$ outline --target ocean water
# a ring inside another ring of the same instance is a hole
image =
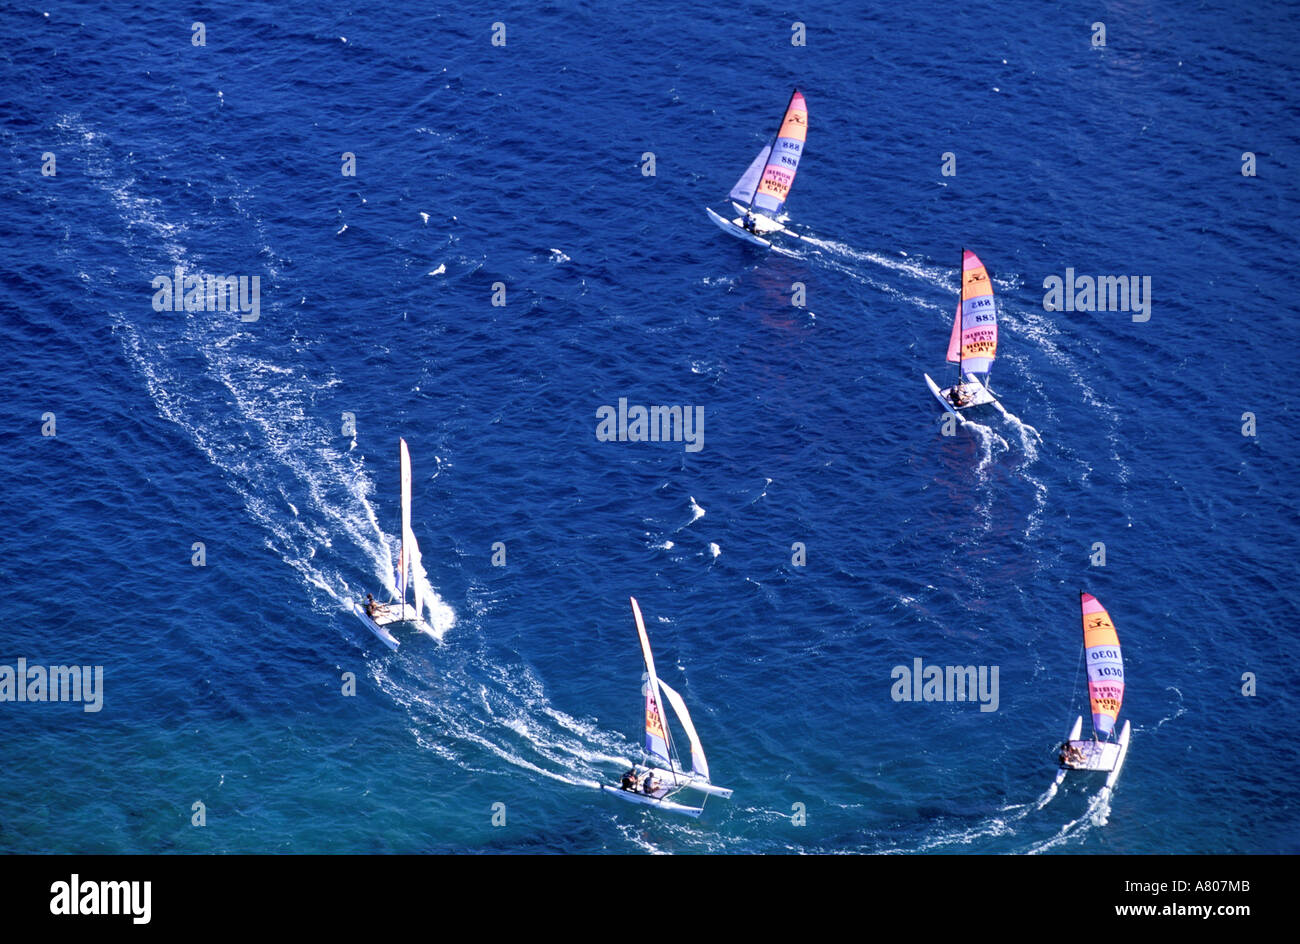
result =
[[[1298,443],[1289,390],[1297,341],[1298,8],[1285,3],[801,5],[807,45],[793,46],[791,16],[764,4],[500,3],[491,14],[428,4],[246,5],[190,13],[153,1],[128,6],[57,2],[8,10],[0,27],[0,211],[6,525],[0,532],[2,663],[102,665],[103,706],[3,703],[0,849],[9,852],[491,852],[1238,853],[1300,850],[1295,773]],[[689,703],[716,781],[736,790],[691,821],[598,794],[638,752],[640,662],[627,596],[640,599],[660,672]],[[1132,750],[1110,803],[1081,775],[1042,807],[1058,743],[1085,705],[1077,590],[1108,607],[1124,648]],[[992,381],[1008,410],[945,435],[921,374],[941,377],[963,246],[987,264],[1000,305],[1001,343]],[[788,209],[798,240],[763,254],[723,235],[706,218],[775,127],[793,86],[807,95],[810,132]],[[397,438],[414,459],[414,520],[432,597],[425,633],[404,627],[391,653],[345,610],[345,600],[389,592],[399,524]],[[152,279],[175,271],[260,278],[260,316],[154,310]],[[703,444],[598,442],[595,411],[619,401],[703,408]],[[999,667],[998,703],[894,701],[891,672],[914,661]],[[1044,278],[1081,274],[1150,277],[1150,314],[1045,311]]]

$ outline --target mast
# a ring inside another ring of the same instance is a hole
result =
[[[399,575],[398,588],[401,601],[401,618],[404,622],[406,615],[406,585],[408,569],[406,557],[405,538],[405,533],[403,533],[399,546],[399,565],[400,571]]]
[[[1085,664],[1085,674],[1086,698],[1088,702],[1087,710],[1091,721],[1091,687],[1087,680],[1086,661],[1086,622],[1083,623],[1083,656]],[[1080,588],[1078,591],[1078,598],[1080,609],[1081,619],[1082,621],[1082,611],[1084,592]],[[1096,743],[1098,739],[1095,724],[1092,724],[1093,732],[1092,740]]]
[[[965,250],[963,246],[959,266],[959,303],[957,316],[958,326],[958,343],[959,365],[957,382],[959,386],[962,382],[962,376],[964,357],[964,286],[965,282],[964,275],[964,260]]]
[[[411,531],[410,521],[411,517],[410,503],[411,499],[411,470],[409,452],[405,439],[399,437],[401,478],[401,526],[402,530],[399,554],[400,573],[399,578],[399,590],[401,597],[401,619],[406,620],[406,595],[408,574],[412,569],[407,546],[407,538]]]
[[[753,203],[766,171],[766,164],[771,161],[772,152],[787,114],[795,96],[799,93],[797,87],[795,87],[787,103],[786,109],[782,113],[782,117],[778,123],[778,129],[769,139],[769,145],[768,160],[760,171],[759,177],[749,201],[747,211],[752,214]]]

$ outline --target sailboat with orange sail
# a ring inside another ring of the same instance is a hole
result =
[[[1108,800],[1118,778],[1127,754],[1130,738],[1130,722],[1126,720],[1117,739],[1112,740],[1123,699],[1125,686],[1122,653],[1115,627],[1107,611],[1093,595],[1080,591],[1080,601],[1083,626],[1084,648],[1090,703],[1094,733],[1092,739],[1082,739],[1082,715],[1078,715],[1059,754],[1060,770],[1042,803],[1050,801],[1070,770],[1107,772],[1107,777],[1101,795],[1103,800]]]
[[[783,210],[796,174],[805,144],[808,126],[808,108],[803,94],[796,88],[792,94],[777,133],[760,151],[729,193],[730,200],[738,216],[729,218],[706,206],[707,215],[725,232],[756,246],[771,248],[771,236],[780,233],[797,239],[799,235],[786,228]]]
[[[926,373],[925,380],[929,389],[947,411],[959,417],[963,411],[986,405],[1000,407],[989,386],[989,374],[996,357],[998,342],[997,308],[989,275],[984,265],[974,252],[963,249],[959,300],[952,327],[947,354],[947,361],[958,365],[956,382],[949,388],[941,390],[937,383]]]

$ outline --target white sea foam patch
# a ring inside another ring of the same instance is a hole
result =
[[[160,415],[182,429],[242,498],[250,517],[265,529],[267,544],[308,583],[341,603],[363,594],[352,590],[341,569],[357,552],[338,548],[340,537],[371,560],[377,580],[395,596],[394,545],[380,526],[370,498],[373,490],[362,458],[340,447],[340,439],[314,406],[317,390],[337,385],[338,379],[272,360],[269,353],[296,355],[270,346],[251,326],[198,311],[152,312],[147,280],[143,285],[139,310],[109,312],[127,358],[142,378]],[[195,274],[204,272],[183,243],[186,227],[169,222],[160,200],[139,197],[129,174],[129,158],[115,153],[75,116],[64,116],[59,127],[78,138],[86,159],[87,175],[106,196],[132,236],[133,262],[148,273],[165,262]],[[426,627],[439,636],[454,624],[454,611],[427,586]]]

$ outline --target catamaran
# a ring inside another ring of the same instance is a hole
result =
[[[399,551],[397,575],[398,601],[383,604],[371,602],[366,604],[348,601],[349,608],[377,636],[391,649],[398,649],[399,642],[388,629],[390,625],[406,622],[419,622],[423,607],[421,585],[416,576],[420,569],[420,552],[411,527],[411,464],[407,444],[403,437],[400,441],[400,466],[402,530]],[[408,582],[413,591],[414,603],[411,607],[406,601]]]
[[[796,88],[791,97],[776,135],[764,146],[731,190],[729,196],[738,216],[731,220],[706,206],[709,217],[724,231],[754,245],[771,248],[771,234],[782,233],[795,238],[800,237],[785,227],[782,212],[796,173],[806,138],[808,113],[804,96]]]
[[[1103,771],[1109,773],[1100,796],[1107,801],[1118,778],[1127,753],[1130,736],[1130,722],[1126,720],[1117,740],[1111,740],[1124,695],[1124,673],[1121,651],[1115,627],[1107,612],[1093,595],[1080,592],[1083,627],[1084,648],[1094,735],[1092,739],[1081,740],[1082,716],[1077,716],[1059,756],[1060,769],[1043,803],[1052,798],[1069,770]]]
[[[646,671],[643,684],[645,711],[645,737],[642,762],[624,774],[621,786],[601,784],[601,789],[629,801],[650,805],[697,818],[703,811],[703,798],[698,806],[678,801],[679,794],[688,791],[727,798],[733,794],[731,789],[716,786],[711,783],[707,761],[691,717],[681,696],[657,676],[640,608],[635,598],[630,598]],[[672,708],[689,741],[691,753],[691,768],[685,771],[677,756],[666,717],[661,707],[660,694]]]
[[[943,391],[929,375],[925,373],[925,380],[930,390],[948,412],[960,417],[961,411],[990,404],[1001,407],[989,388],[988,376],[996,354],[998,337],[996,308],[991,281],[983,264],[973,252],[963,249],[960,296],[950,336],[947,361],[958,365],[957,382]]]

